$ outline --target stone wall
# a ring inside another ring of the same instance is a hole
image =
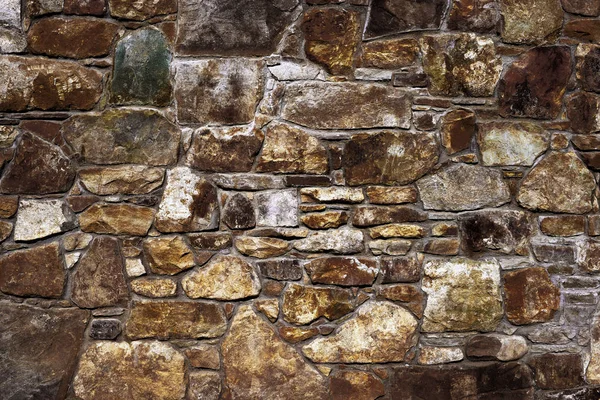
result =
[[[591,400],[600,398],[600,314],[597,308],[600,285],[600,191],[600,18],[599,0],[0,0],[0,400],[316,399],[359,400],[558,399]]]

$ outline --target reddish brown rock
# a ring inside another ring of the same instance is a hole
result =
[[[490,39],[479,36],[472,33],[466,34],[447,34],[432,36],[426,36],[421,39],[421,45],[423,53],[423,67],[430,80],[429,90],[431,94],[447,96],[493,96],[502,68],[502,61],[496,53],[494,42]]]
[[[186,155],[186,165],[201,171],[220,172],[247,172],[251,170],[256,156],[260,150],[265,135],[258,129],[246,127],[224,127],[222,128],[205,128],[197,130],[193,135],[191,147]]]
[[[565,213],[582,214],[592,210],[592,193],[596,187],[594,178],[592,174],[574,152],[563,153],[553,152],[544,157],[529,173],[522,181],[517,198],[520,205],[529,209]]]
[[[237,193],[229,198],[222,212],[222,221],[231,229],[249,229],[254,228],[256,224],[255,211],[253,203],[248,198],[245,194]]]
[[[568,46],[549,46],[547,47],[537,47],[530,50],[520,57],[509,66],[500,82],[498,89],[500,110],[501,115],[506,116],[527,117],[539,119],[552,119],[557,117],[562,106],[562,100],[567,84],[572,72],[571,59],[571,52]]]
[[[576,259],[577,263],[582,270],[589,272],[595,272],[600,271],[600,242],[587,239],[589,240],[583,241],[578,243],[577,250],[577,255]]]
[[[207,232],[203,233],[191,234],[188,236],[192,245],[193,246],[201,250],[221,250],[232,246],[232,238],[231,233],[227,232]]]
[[[358,63],[359,67],[389,69],[396,69],[413,65],[416,61],[420,51],[418,42],[414,39],[410,38],[408,39],[394,39],[366,42],[362,42],[360,55],[358,59]]]
[[[309,275],[313,284],[324,284],[344,286],[360,286],[371,285],[374,281],[378,272],[377,262],[375,260],[351,257],[326,257],[310,261],[304,267]]]
[[[305,40],[304,50],[308,59],[325,66],[332,75],[344,75],[352,73],[352,67],[357,46],[360,39],[360,19],[358,13],[340,8],[312,8],[305,13],[302,28]]]
[[[541,44],[547,40],[551,42],[561,28],[563,21],[563,11],[559,0],[500,0],[500,7],[503,22],[501,34],[503,42],[518,44]]]
[[[448,21],[448,29],[453,30],[462,30],[471,32],[486,33],[495,33],[500,18],[499,6],[492,0],[457,0],[452,2],[452,7],[449,14]]]
[[[408,2],[400,0],[391,1],[381,0],[373,0],[365,33],[365,38],[371,38],[391,34],[414,31],[437,29],[440,27],[441,21],[447,7],[447,3],[443,0],[430,0],[423,2]]]
[[[357,370],[338,370],[330,376],[330,392],[333,400],[346,400],[351,398],[355,400],[373,400],[385,394],[385,388],[381,380],[371,373]]]
[[[360,227],[367,227],[376,225],[380,225],[392,223],[415,222],[419,222],[427,220],[427,214],[417,209],[405,206],[391,206],[387,207],[365,206],[355,208],[352,220],[353,225]]]
[[[581,354],[558,354],[549,353],[536,356],[529,360],[528,363],[534,372],[537,385],[541,389],[563,389],[577,387],[585,384],[583,366],[583,359]]]
[[[564,10],[569,13],[582,15],[596,17],[600,15],[600,0],[561,0]]]
[[[138,21],[142,21],[159,15],[172,14],[177,12],[177,1],[173,0],[144,0],[132,3],[128,0],[109,0],[110,15],[116,18],[129,19]]]
[[[560,290],[552,282],[546,270],[542,267],[537,267],[533,268],[526,268],[510,272],[504,275],[504,285],[506,316],[510,322],[517,325],[521,325],[548,321],[552,319],[555,312],[559,309],[560,303]]]
[[[65,192],[72,186],[75,176],[75,172],[69,159],[59,147],[47,142],[25,131],[22,135],[14,158],[4,171],[0,184],[1,193],[22,194],[44,194]]]
[[[494,250],[502,253],[509,254],[516,252],[520,253],[529,245],[529,238],[534,232],[533,225],[529,214],[521,211],[509,210],[487,210],[464,213],[458,217],[458,224],[463,250],[469,254],[489,250]]]
[[[130,316],[126,324],[126,336],[131,339],[155,338],[163,340],[174,339],[191,339],[219,337],[225,333],[227,326],[225,314],[221,306],[217,304],[197,301],[193,302],[173,301],[135,301],[132,305]]]
[[[334,288],[319,288],[300,285],[292,283],[288,286],[283,295],[282,310],[285,321],[299,325],[305,325],[321,317],[331,320],[337,319],[355,310],[349,290]]]
[[[420,280],[422,268],[422,257],[395,257],[391,258],[385,258],[381,260],[381,267],[382,283],[411,282],[416,282]]]
[[[119,28],[118,24],[101,19],[74,18],[50,17],[39,20],[31,26],[28,32],[28,38],[29,50],[35,54],[42,54],[55,57],[81,58],[105,56],[110,52],[111,46]]]
[[[63,13],[69,15],[71,14],[76,15],[84,15],[103,16],[105,13],[107,8],[106,5],[106,0],[87,0],[83,1],[79,0],[64,0]]]
[[[589,91],[600,92],[600,78],[597,76],[600,69],[600,46],[589,44],[578,44],[575,54],[577,63],[576,70],[577,79],[581,85],[582,89]],[[600,13],[600,0],[599,3],[598,9]]]
[[[430,254],[439,255],[447,255],[449,256],[458,254],[460,247],[460,242],[458,239],[448,238],[434,238],[426,241],[423,247],[423,252]]]
[[[585,232],[586,220],[584,216],[577,216],[566,215],[562,216],[556,216],[540,217],[540,229],[544,234],[552,236],[574,236],[583,234]]]
[[[473,111],[465,109],[457,109],[449,112],[442,118],[441,132],[442,142],[448,154],[453,154],[470,148],[472,140],[476,130],[476,119],[475,114]]]
[[[261,273],[261,275],[267,278],[279,280],[283,281],[288,280],[300,280],[303,274],[302,266],[299,260],[289,259],[278,259],[274,260],[259,261],[256,263]]]
[[[71,298],[80,308],[95,308],[113,306],[125,306],[129,298],[128,289],[124,274],[124,264],[117,240],[109,237],[99,237],[93,240],[88,251],[82,256],[77,265],[73,278],[73,284]]]
[[[370,186],[366,190],[367,196],[371,204],[384,204],[382,205],[393,204],[414,203],[417,201],[418,195],[416,188],[412,186],[400,187]]]
[[[40,58],[31,58],[12,56],[5,56],[0,59],[0,81],[7,83],[0,90],[0,111],[13,111],[17,112],[37,109],[42,110],[88,110],[94,107],[100,97],[102,89],[102,74],[97,71],[83,67],[76,63],[65,61],[57,61]]]
[[[144,254],[148,265],[153,274],[174,275],[191,268],[195,266],[194,259],[194,254],[192,250],[180,235],[171,237],[163,237],[149,238],[143,241],[143,246]]]
[[[346,181],[348,185],[359,185],[367,183],[404,185],[412,182],[426,174],[437,163],[439,156],[439,150],[434,136],[429,133],[411,133],[387,131],[375,134],[364,134],[354,135],[344,148],[343,164]]]
[[[82,230],[86,232],[105,234],[125,234],[137,236],[145,236],[149,230],[154,218],[155,213],[154,209],[126,204],[114,204],[96,203],[79,215],[79,223]]]
[[[217,347],[206,344],[199,344],[199,345],[185,349],[184,353],[194,368],[203,368],[216,370],[220,370],[220,355]]]
[[[21,304],[3,302],[0,306],[0,351],[3,361],[0,365],[0,398],[7,399],[26,398],[53,399],[66,398],[77,363],[77,358],[84,339],[84,333],[90,317],[89,311],[72,308],[57,308],[43,309]]]
[[[597,43],[600,39],[600,21],[596,19],[575,19],[566,23],[563,30],[563,35],[567,37],[586,42]]]
[[[329,171],[327,151],[320,141],[303,130],[294,127],[290,125],[280,124],[270,124],[267,128],[265,142],[255,171],[259,172],[296,173],[317,174],[324,174]]]
[[[583,134],[594,133],[600,131],[600,97],[591,93],[583,92],[577,92],[567,97],[567,116],[569,119],[572,130],[578,133]],[[573,143],[577,146],[577,138],[581,141],[585,140],[589,142],[594,142],[595,136],[579,137],[574,137]],[[592,150],[593,148],[580,148],[583,150]]]
[[[60,298],[64,291],[64,287],[67,279],[63,261],[59,253],[59,247],[57,243],[52,243],[45,245],[12,252],[0,257],[0,291],[9,294],[20,296],[28,296],[55,298]]]
[[[329,211],[331,212],[315,213],[305,215],[301,217],[301,221],[308,227],[312,229],[324,229],[337,228],[347,223],[349,218],[347,212],[333,211]]]

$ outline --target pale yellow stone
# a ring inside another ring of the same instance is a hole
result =
[[[420,238],[426,236],[426,229],[420,226],[411,224],[390,224],[388,225],[379,226],[369,229],[370,235],[373,239],[384,238]]]

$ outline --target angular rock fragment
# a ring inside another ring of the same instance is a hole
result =
[[[336,187],[327,187],[323,188],[304,188],[300,189],[300,194],[307,197],[311,200],[330,203],[361,203],[364,199],[364,195],[360,188]]]
[[[416,182],[425,209],[431,209],[449,211],[455,211],[472,210],[484,207],[497,207],[510,201],[510,192],[507,184],[503,179],[500,171],[484,168],[479,166],[462,164],[454,164],[434,174],[423,178]]]
[[[313,284],[324,284],[344,286],[360,286],[371,285],[374,281],[378,273],[377,262],[372,259],[349,257],[324,257],[308,262],[304,267],[309,275]]]
[[[452,2],[452,7],[449,13],[448,22],[448,29],[455,30],[462,30],[480,33],[491,33],[495,32],[499,20],[500,14],[499,8],[494,0],[456,0]]]
[[[258,226],[282,226],[293,227],[298,225],[297,208],[297,192],[294,188],[289,190],[281,190],[274,192],[263,192],[256,195],[257,211],[256,222]]]
[[[600,96],[586,92],[575,92],[575,93],[567,97],[567,116],[571,123],[571,127],[576,133],[585,134],[600,132]],[[588,140],[593,140],[594,136],[585,136]],[[575,139],[573,143],[577,146]]]
[[[281,340],[273,328],[266,322],[253,312],[250,306],[243,305],[238,310],[233,320],[228,334],[222,344],[221,350],[223,357],[224,385],[232,398],[277,398],[283,393],[287,396],[294,398],[308,398],[316,400],[324,400],[329,398],[326,381],[318,371],[311,366],[290,346]]]
[[[303,347],[303,353],[314,362],[323,363],[367,363],[400,362],[404,361],[407,353],[417,342],[416,332],[418,323],[415,317],[402,307],[388,302],[381,302],[371,301],[358,308],[355,317],[340,325],[334,334],[328,337],[316,339],[309,344]]]
[[[561,216],[556,216],[540,217],[540,229],[544,234],[552,236],[574,236],[584,234],[586,224],[584,216],[568,215],[563,215]]]
[[[359,185],[367,183],[375,184],[402,185],[410,183],[426,174],[437,163],[439,156],[439,151],[437,143],[433,134],[421,132],[415,133],[385,131],[377,134],[362,134],[354,135],[344,148],[343,162],[344,172],[347,184],[352,185]]]
[[[403,239],[391,239],[389,240],[371,240],[369,243],[369,248],[374,255],[378,255],[382,254],[395,256],[402,255],[406,255],[409,251],[411,249],[412,243],[411,241]]]
[[[419,364],[428,365],[445,364],[453,362],[461,361],[464,357],[463,351],[459,348],[453,347],[422,346],[421,346],[419,350],[419,356],[418,360]]]
[[[62,296],[67,279],[63,261],[60,256],[58,243],[52,243],[28,249],[11,252],[0,257],[0,290],[4,293],[19,296],[30,296],[54,298],[58,298]]]
[[[477,128],[475,114],[473,111],[466,109],[455,109],[444,115],[442,119],[441,132],[442,142],[448,154],[453,154],[470,148],[473,137]]]
[[[133,4],[127,0],[108,0],[111,16],[118,18],[134,20],[139,21],[143,21],[159,15],[172,14],[177,12],[177,1],[171,0],[152,0],[154,1],[145,0],[139,1]]]
[[[365,38],[371,38],[386,35],[412,31],[427,30],[434,30],[439,28],[447,7],[447,2],[443,0],[430,0],[423,2],[413,2],[401,0],[388,1],[384,0],[373,0],[365,33]]]
[[[147,194],[158,188],[162,185],[164,177],[164,170],[161,168],[149,167],[138,165],[122,165],[124,166],[106,167],[89,167],[79,169],[79,177],[85,189],[95,194],[102,195],[125,194]]]
[[[368,231],[372,239],[385,238],[419,238],[424,237],[426,233],[426,229],[418,225],[406,224],[389,224],[372,228]]]
[[[97,203],[86,209],[83,213],[79,215],[79,223],[82,231],[91,233],[110,234],[124,234],[136,236],[145,236],[148,232],[154,220],[155,210],[147,207],[142,207],[126,204],[111,204]]]
[[[72,229],[76,226],[74,216],[61,199],[51,200],[23,199],[19,203],[19,209],[14,230],[14,241],[32,241],[46,237]]]
[[[289,259],[278,259],[274,260],[258,261],[256,264],[260,271],[261,275],[267,278],[284,281],[287,280],[300,280],[302,277],[302,267],[299,260]]]
[[[238,192],[229,198],[222,212],[222,221],[231,229],[250,229],[255,227],[256,223],[255,210],[252,201],[246,196]]]
[[[264,259],[279,256],[285,254],[289,249],[289,243],[284,240],[266,237],[252,237],[244,236],[236,239],[235,244],[236,249],[241,253],[248,256]]]
[[[520,253],[526,248],[529,242],[529,238],[534,232],[533,225],[530,217],[526,212],[511,210],[486,210],[463,213],[458,218],[458,225],[461,236],[462,244],[463,249],[468,252],[479,252],[487,250],[496,250],[506,254],[516,252]]]
[[[435,238],[425,241],[423,248],[423,252],[428,254],[453,256],[458,254],[460,246],[460,242],[458,239],[450,238]]]
[[[589,44],[578,44],[575,54],[577,63],[576,70],[577,79],[584,90],[589,91],[600,92],[600,78],[597,77],[597,72],[600,68],[600,46]]]
[[[144,240],[143,247],[145,258],[150,269],[155,274],[159,274],[174,275],[194,267],[194,253],[181,236],[174,236],[172,237],[157,237]]]
[[[192,245],[193,246],[201,250],[221,250],[232,246],[232,238],[231,233],[227,232],[206,232],[204,233],[190,234],[188,236]]]
[[[544,389],[561,389],[572,388],[585,385],[583,366],[583,358],[581,354],[561,354],[547,353],[542,355],[538,355],[530,359],[528,363],[533,370],[536,377],[536,382],[539,388]]]
[[[335,254],[351,254],[360,252],[364,249],[364,245],[363,241],[364,237],[362,232],[356,229],[346,228],[341,228],[337,230],[330,230],[311,233],[307,238],[296,241],[294,245],[294,249],[307,252],[331,252]]]
[[[415,208],[404,206],[376,207],[374,206],[364,206],[362,207],[358,207],[354,210],[354,214],[352,220],[353,225],[359,227],[365,227],[393,223],[414,222],[427,221],[427,214]]]
[[[283,294],[282,309],[284,318],[287,322],[299,325],[305,325],[321,317],[324,317],[330,320],[338,319],[354,310],[354,306],[352,300],[350,291],[345,289],[333,288],[322,288],[310,287],[292,283],[288,287]]]
[[[466,354],[468,358],[479,360],[490,360],[507,361],[516,360],[524,356],[528,350],[527,341],[521,336],[510,336],[498,334],[490,334],[486,335],[477,335],[468,339],[466,346]]]
[[[237,300],[245,298],[257,296],[260,292],[261,286],[258,276],[250,264],[238,257],[232,256],[218,256],[207,265],[200,269],[196,269],[185,277],[182,281],[182,286],[187,296],[193,299],[202,298],[207,298],[219,300]]]
[[[511,271],[504,276],[504,290],[506,298],[506,314],[509,321],[514,324],[519,325],[529,324],[537,322],[543,322],[551,320],[558,309],[560,305],[560,290],[552,282],[546,270],[542,267],[535,267],[533,268],[526,268],[515,271]]]
[[[160,278],[156,279],[150,278],[141,278],[131,281],[130,285],[133,292],[142,296],[153,298],[174,297],[177,295],[177,284],[174,280],[166,278]]]
[[[412,186],[400,187],[372,186],[366,187],[366,193],[370,203],[373,204],[384,204],[382,205],[393,204],[414,203],[417,201],[418,195],[416,188]]]
[[[540,44],[556,35],[562,26],[563,22],[563,11],[559,0],[500,0],[499,4],[503,21],[501,34],[503,42],[518,44]]]
[[[78,263],[72,279],[73,283],[71,297],[74,303],[83,308],[94,308],[114,306],[125,306],[129,298],[128,289],[124,274],[125,269],[118,241],[109,237],[98,237],[92,241],[89,249],[81,258]]]
[[[220,373],[208,371],[194,371],[189,374],[189,383],[187,393],[187,398],[202,400],[218,400],[222,390],[221,383],[221,378]]]
[[[477,138],[481,154],[481,159],[484,166],[531,166],[539,155],[545,152],[548,147],[550,136],[544,129],[537,125],[530,123],[491,122],[479,124]]]
[[[577,246],[577,252],[576,261],[580,268],[585,271],[590,272],[595,272],[600,271],[600,242],[588,239],[584,241],[579,242]]]
[[[381,267],[382,283],[412,282],[416,282],[420,280],[422,268],[422,257],[390,257],[381,259]]]
[[[347,223],[349,218],[347,212],[330,211],[332,212],[314,213],[302,216],[301,220],[303,224],[312,229],[325,229],[336,228]]]
[[[67,15],[84,15],[103,16],[107,9],[105,0],[89,0],[85,2],[82,2],[78,0],[64,0],[63,13]]]
[[[597,19],[575,19],[565,22],[563,32],[564,36],[584,42],[597,43],[600,39],[600,21]]]
[[[553,152],[544,157],[529,173],[522,181],[517,197],[519,204],[527,209],[565,213],[582,214],[591,210],[592,204],[592,193],[596,186],[594,178],[592,174],[574,152],[563,153]]]
[[[410,38],[408,39],[392,39],[367,42],[363,42],[361,46],[361,50],[358,62],[358,66],[365,67],[387,69],[396,69],[413,65],[416,61],[420,51],[418,43],[415,39]]]
[[[449,260],[432,260],[426,263],[424,269],[423,290],[428,296],[423,325],[421,329],[426,332],[463,331],[477,330],[482,331],[493,331],[497,326],[503,315],[500,285],[500,267],[497,261],[476,261],[463,258]]]
[[[562,5],[565,11],[569,13],[582,15],[585,16],[594,16],[596,17],[600,15],[600,1],[596,0],[562,0]]]
[[[94,319],[90,325],[90,331],[89,335],[92,339],[101,340],[113,340],[118,337],[122,330],[121,324],[120,320],[116,319]]]
[[[157,338],[161,340],[176,339],[191,339],[219,337],[225,333],[227,326],[225,314],[221,306],[213,303],[176,301],[135,301],[132,305],[130,316],[126,324],[126,336],[130,339]]]

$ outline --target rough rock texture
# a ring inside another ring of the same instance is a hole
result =
[[[349,313],[355,308],[351,300],[351,296],[348,290],[328,288],[320,288],[304,286],[296,284],[290,284],[283,295],[282,308],[284,319],[288,322],[300,325],[308,324],[322,316],[330,320],[335,320]]]
[[[222,221],[231,229],[249,229],[255,227],[256,221],[254,206],[247,196],[238,193],[229,198],[223,210]]]
[[[521,44],[540,44],[550,37],[555,35],[562,27],[563,19],[563,11],[559,0],[500,0],[500,7],[503,23],[501,35],[503,41],[508,43]]]
[[[164,178],[164,170],[160,168],[156,168],[136,165],[123,165],[125,166],[105,167],[90,167],[79,170],[79,178],[83,186],[89,191],[95,194],[102,195],[127,194],[137,195],[149,193],[158,188],[162,185]]]
[[[19,210],[14,231],[14,241],[33,241],[72,229],[74,226],[73,215],[62,200],[34,200],[21,200],[19,203]]]
[[[551,320],[560,305],[560,290],[552,282],[546,270],[540,266],[533,268],[527,268],[507,273],[504,277],[504,284],[506,316],[513,324],[520,325]]]
[[[337,400],[341,400],[351,398],[358,400],[367,400],[377,398],[385,394],[385,388],[382,382],[374,375],[370,373],[357,370],[338,370],[331,375],[331,380],[330,387],[332,399]]]
[[[423,2],[418,2],[374,0],[372,4],[371,12],[367,25],[365,36],[369,38],[391,34],[439,28],[442,17],[446,10],[448,4],[443,0],[430,0]]]
[[[494,0],[457,0],[452,2],[452,6],[448,18],[448,28],[454,30],[462,30],[483,33],[494,32],[498,23],[500,15],[499,8]]]
[[[83,212],[79,217],[79,223],[81,228],[84,232],[88,232],[104,234],[125,234],[137,236],[143,236],[147,234],[154,220],[155,211],[151,208],[122,204],[118,205],[110,204],[94,204]]]
[[[470,338],[466,345],[466,353],[467,357],[477,360],[492,360],[507,361],[516,360],[522,357],[526,354],[528,349],[526,340],[521,336],[511,336],[496,334],[489,334],[487,335],[477,335]]]
[[[146,239],[143,244],[143,250],[146,261],[151,271],[155,274],[174,275],[194,267],[194,254],[192,250],[182,237],[177,236],[159,237]]]
[[[593,133],[600,131],[600,97],[591,93],[585,92],[577,92],[567,97],[567,117],[570,119],[571,127],[576,133],[584,134]],[[574,140],[574,144],[578,147],[576,143]]]
[[[539,155],[545,152],[548,147],[550,137],[548,133],[542,128],[537,125],[529,123],[504,123],[484,123],[478,125],[478,132],[477,139],[481,153],[481,158],[483,165],[490,166],[531,166]]]
[[[473,111],[466,109],[454,109],[443,116],[441,126],[441,134],[442,142],[448,154],[453,154],[470,148],[473,137],[476,131],[476,119],[475,114]]]
[[[484,210],[462,213],[458,218],[458,225],[463,247],[468,253],[485,251],[486,250],[496,250],[506,254],[510,254],[514,252],[521,253],[526,249],[530,237],[534,232],[534,230],[531,218],[526,212],[510,210]]]
[[[173,13],[177,12],[177,2],[172,0],[159,0],[153,1],[143,0],[132,4],[126,0],[108,0],[111,14],[114,18],[132,19],[130,20],[142,21],[150,18],[156,16]]]
[[[332,252],[338,254],[350,254],[357,253],[363,250],[364,246],[362,232],[358,230],[342,228],[342,229],[335,231],[314,232],[306,238],[297,241],[294,247],[298,250],[308,252]]]
[[[326,257],[311,261],[304,266],[313,283],[347,286],[362,286],[372,284],[376,277],[378,272],[377,264],[373,260],[350,257]]]

